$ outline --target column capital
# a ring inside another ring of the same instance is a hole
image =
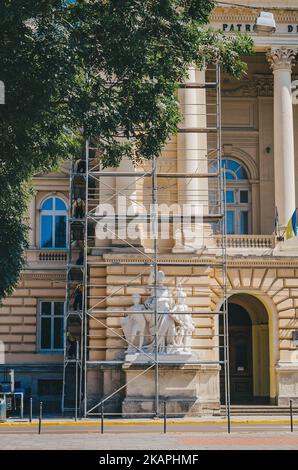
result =
[[[268,52],[266,56],[271,68],[273,71],[278,70],[287,70],[291,71],[292,68],[295,62],[295,59],[298,52],[298,49],[294,47],[294,48],[283,46],[273,48]]]

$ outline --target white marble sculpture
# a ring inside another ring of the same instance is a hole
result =
[[[145,306],[141,303],[141,299],[140,294],[134,293],[132,296],[133,306],[129,310],[127,315],[122,321],[121,325],[126,339],[128,343],[127,353],[129,354],[135,352],[140,351],[143,346],[144,342],[144,338],[146,326],[146,321],[144,315],[139,312],[145,311]]]
[[[167,287],[163,285],[165,275],[164,275],[163,271],[158,271],[157,276],[157,288],[152,287],[152,295],[145,302],[146,309],[151,310],[151,313],[146,313],[145,317],[149,325],[149,329],[151,338],[151,342],[146,347],[147,352],[154,352],[156,345],[159,353],[176,353],[177,349],[175,343],[175,339],[176,331],[175,322],[171,314],[172,302],[172,298]],[[155,322],[154,307],[155,309],[154,300],[156,294],[156,307],[158,315],[157,318],[157,342],[155,339]]]
[[[186,299],[186,293],[180,285],[177,290],[178,303],[174,307],[172,311],[174,318],[177,323],[176,338],[176,343],[179,349],[179,353],[182,354],[184,353],[191,354],[191,340],[193,332],[195,329],[195,324],[193,320],[189,309],[185,301]]]
[[[140,294],[134,294],[132,295],[133,305],[129,310],[127,316],[123,319],[122,324],[123,331],[128,344],[126,354],[130,354],[143,351],[147,354],[151,354],[155,352],[156,346],[159,353],[166,354],[191,354],[191,337],[194,330],[194,325],[191,314],[185,301],[187,296],[181,286],[177,288],[178,303],[175,306],[173,298],[168,288],[163,285],[165,277],[163,271],[158,271],[156,288],[152,286],[152,277],[150,282],[151,296],[145,300],[144,305],[140,303]],[[154,315],[155,307],[155,295],[156,297],[156,304],[157,316]],[[157,326],[157,337],[155,337],[156,328]],[[132,313],[135,312],[144,312],[144,314],[140,313]]]

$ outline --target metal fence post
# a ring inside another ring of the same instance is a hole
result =
[[[104,407],[102,403],[101,405],[101,434],[105,433],[104,432]]]
[[[43,407],[43,403],[41,400],[39,410],[39,424],[38,433],[41,434],[41,429],[42,417]]]
[[[78,416],[78,370],[79,352],[79,344],[77,340],[76,342],[76,353],[75,372],[75,422],[77,422]]]
[[[290,401],[290,420],[291,428],[291,432],[293,432],[293,402],[291,398]]]
[[[33,401],[31,396],[29,402],[29,422],[32,423],[33,406]]]

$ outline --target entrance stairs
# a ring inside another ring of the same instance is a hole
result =
[[[285,416],[290,414],[290,408],[286,406],[262,405],[231,405],[231,415],[235,416],[254,415],[260,416],[260,415],[264,416],[281,415]],[[221,405],[221,415],[224,416],[225,414],[225,407]],[[293,413],[298,415],[298,407],[293,406]]]

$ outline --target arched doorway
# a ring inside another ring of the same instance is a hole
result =
[[[270,391],[269,386],[269,339],[268,316],[267,312],[263,304],[254,296],[247,294],[235,294],[229,298],[228,305],[229,332],[230,395],[232,404],[268,404]],[[221,386],[221,398],[224,402],[224,372],[222,369],[220,378]],[[220,321],[219,328],[221,343],[223,346],[223,328],[222,321]],[[223,360],[223,348],[221,348],[221,357]]]

